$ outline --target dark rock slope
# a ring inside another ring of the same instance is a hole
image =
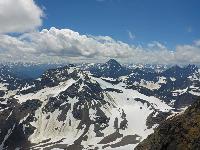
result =
[[[146,139],[138,145],[135,149],[136,150],[199,150],[200,148],[200,99],[197,101],[186,110],[183,114],[179,115],[167,120],[160,124],[153,134],[149,135],[147,139]]]

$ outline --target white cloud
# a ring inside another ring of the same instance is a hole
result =
[[[98,62],[108,58],[117,58],[125,62],[150,63],[200,63],[200,40],[193,41],[194,43],[186,45],[177,45],[173,51],[169,49],[163,44],[157,41],[153,41],[145,46],[130,45],[121,41],[116,40],[108,36],[99,36],[83,35],[69,29],[57,29],[53,27],[49,30],[45,29],[41,31],[35,31],[36,28],[42,25],[42,18],[44,14],[42,10],[35,4],[34,0],[0,0],[0,61],[42,61],[46,62],[53,61],[55,62],[60,61],[72,61],[76,62],[81,61],[94,61]],[[13,32],[21,32],[19,33],[28,32],[18,36],[12,36],[4,34]],[[127,31],[128,35],[130,39],[135,39],[135,35],[131,31]],[[188,27],[188,32],[192,32],[192,28]],[[105,0],[96,0],[100,2]]]
[[[195,46],[196,46],[200,47],[200,40],[195,40],[197,41],[194,41]]]
[[[108,36],[100,36],[82,35],[77,32],[73,31],[69,29],[57,29],[53,27],[49,30],[45,29],[39,32],[38,31],[21,34],[23,35],[17,37],[13,37],[8,35],[0,35],[0,59],[9,61],[13,60],[30,61],[68,61],[72,62],[85,61],[93,61],[98,62],[110,58],[117,58],[125,62],[148,63],[200,63],[200,48],[199,41],[195,41],[195,42],[189,45],[178,45],[173,51],[169,49],[164,45],[158,41],[154,41],[150,43],[145,46],[130,45],[121,41],[114,40],[114,39]]]
[[[187,45],[178,45],[176,48],[175,58],[176,60],[177,61],[181,63],[187,62],[188,63],[200,63],[200,45],[197,44],[199,43],[193,43],[195,44]]]
[[[132,33],[132,32],[128,30],[127,32],[129,37],[131,40],[135,39],[135,35],[133,34]]]
[[[60,30],[53,27],[50,30],[44,29],[40,32],[37,32],[27,33],[20,37],[21,41],[23,41],[27,43],[27,45],[31,45],[38,53],[44,53],[50,55],[58,55],[75,57],[79,56],[88,57],[96,57],[100,56],[105,57],[128,57],[130,53],[134,52],[132,47],[125,43],[118,41],[115,40],[107,36],[97,36],[97,37],[85,35],[81,35],[77,32],[67,29],[62,29]]]
[[[41,18],[43,15],[43,11],[37,6],[33,0],[0,0],[0,33],[20,32],[24,32],[27,31],[32,30],[38,27],[42,24],[42,20]]]
[[[157,51],[163,51],[167,50],[168,51],[167,47],[161,43],[157,41],[154,41],[147,44],[147,45],[150,50]]]

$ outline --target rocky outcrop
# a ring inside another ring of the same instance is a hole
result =
[[[138,145],[135,149],[136,150],[198,150],[200,147],[200,100],[198,100],[192,105],[182,114],[169,119],[161,123],[154,133],[148,136],[148,138],[146,139]]]

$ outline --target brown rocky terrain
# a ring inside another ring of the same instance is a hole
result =
[[[150,135],[134,149],[137,150],[199,150],[200,148],[200,99],[197,101],[188,108],[184,113],[169,119],[161,123],[158,127],[153,134]]]

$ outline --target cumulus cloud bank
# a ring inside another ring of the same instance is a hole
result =
[[[33,59],[38,61],[45,60],[49,61],[53,60],[57,60],[76,61],[85,61],[89,60],[94,61],[99,61],[103,59],[110,58],[116,58],[120,59],[125,62],[148,63],[200,63],[200,41],[196,41],[190,45],[178,45],[174,51],[170,50],[164,45],[156,41],[150,43],[145,46],[130,45],[121,41],[114,40],[114,39],[108,36],[100,36],[82,35],[77,32],[69,29],[58,29],[53,27],[48,30],[46,28],[39,32],[38,31],[25,33],[17,37],[6,35],[0,35],[0,48],[1,56],[16,59],[20,59],[29,60]]]
[[[37,6],[33,0],[0,0],[0,33],[18,32],[22,32],[32,30],[38,27],[42,24],[42,20],[41,18],[43,15],[43,11]]]
[[[93,59],[91,58],[97,59],[109,57],[117,57],[122,58],[129,57],[130,54],[138,51],[136,48],[120,41],[117,41],[107,36],[95,36],[81,35],[77,32],[75,32],[69,29],[62,29],[60,30],[53,27],[50,30],[44,29],[40,32],[31,32],[23,34],[18,37],[13,37],[6,35],[0,35],[0,45],[1,53],[5,53],[12,54],[13,57],[22,54],[28,54],[40,56],[41,55],[52,56],[52,59],[54,56],[67,57],[79,57],[88,58]]]
[[[178,45],[174,50],[170,50],[164,45],[157,41],[153,41],[145,46],[137,45],[130,45],[121,41],[116,40],[108,36],[100,36],[84,35],[69,29],[58,29],[54,27],[40,31],[36,28],[42,25],[42,18],[44,15],[43,11],[37,6],[33,0],[0,0],[0,61],[28,61],[49,62],[66,61],[68,62],[93,61],[99,62],[105,59],[114,58],[120,59],[120,60],[125,62],[146,63],[200,63],[200,39],[189,45]],[[13,32],[22,33],[17,36],[12,36],[5,33],[14,33]],[[128,33],[130,38],[134,40],[134,35],[129,31]]]

